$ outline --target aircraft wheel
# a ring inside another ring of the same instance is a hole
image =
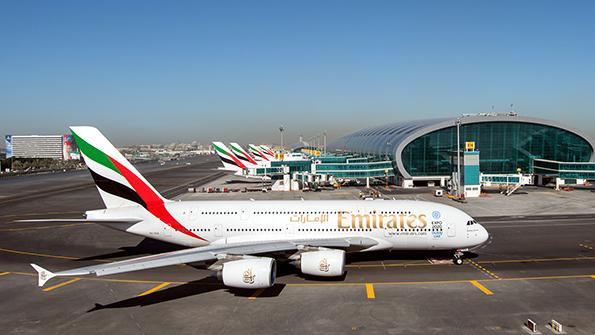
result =
[[[461,265],[463,264],[463,260],[461,258],[457,257],[456,257],[453,259],[453,263],[457,265]]]

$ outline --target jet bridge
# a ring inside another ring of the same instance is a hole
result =
[[[502,193],[508,196],[510,195],[520,188],[525,185],[533,184],[533,177],[534,176],[520,173],[516,174],[486,174],[480,173],[480,180],[482,189],[491,188],[498,188]]]
[[[586,185],[590,181],[595,180],[595,162],[566,162],[542,159],[533,159],[533,172],[537,177],[537,183],[542,186],[546,180],[555,180],[556,189],[558,189],[564,185]]]

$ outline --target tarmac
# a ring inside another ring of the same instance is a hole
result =
[[[404,190],[375,186],[388,199],[413,199],[438,201],[462,208],[477,219],[492,234],[489,243],[470,254],[463,266],[452,265],[447,254],[419,252],[380,252],[348,255],[347,275],[341,279],[325,280],[303,276],[289,265],[279,268],[278,283],[272,288],[254,291],[230,289],[223,286],[207,270],[181,265],[102,277],[58,278],[51,281],[43,288],[37,288],[36,275],[28,263],[36,263],[55,271],[172,250],[180,247],[138,237],[92,224],[15,223],[14,220],[52,217],[77,218],[87,209],[102,208],[102,203],[87,171],[0,179],[0,309],[0,326],[3,334],[255,334],[291,333],[308,334],[526,334],[523,324],[529,318],[537,322],[540,333],[553,334],[545,325],[553,318],[562,324],[567,334],[594,334],[595,301],[595,195],[588,190],[562,191],[529,187],[508,197],[495,192],[464,203],[433,197],[430,189]],[[191,161],[173,162],[163,165],[149,163],[138,167],[159,191],[178,200],[255,199],[357,199],[361,188],[316,192],[186,193],[188,187],[235,187],[241,184],[258,190],[262,184],[221,175],[218,158],[207,156]]]

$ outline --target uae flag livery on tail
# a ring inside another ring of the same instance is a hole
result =
[[[257,166],[258,164],[249,153],[245,151],[239,144],[234,142],[235,143],[230,143],[230,148],[231,146],[232,151],[245,165],[250,166]]]
[[[204,240],[203,238],[195,234],[180,224],[166,208],[166,203],[171,202],[161,196],[123,155],[94,127],[82,126],[78,127],[69,127],[95,182],[106,208],[112,208],[130,206],[141,206],[158,219],[172,228],[176,231],[192,237]]]
[[[255,158],[258,161],[269,161],[269,157],[268,159],[267,156],[262,150],[260,147],[252,144],[249,144],[249,148],[250,152]]]
[[[226,145],[221,142],[212,142],[212,145],[222,162],[225,170],[234,171],[240,171],[246,168],[246,164],[242,163],[242,162]]]

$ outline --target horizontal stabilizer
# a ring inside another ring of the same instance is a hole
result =
[[[35,264],[30,264],[38,273],[38,286],[41,287],[49,280],[55,276],[55,274]]]

